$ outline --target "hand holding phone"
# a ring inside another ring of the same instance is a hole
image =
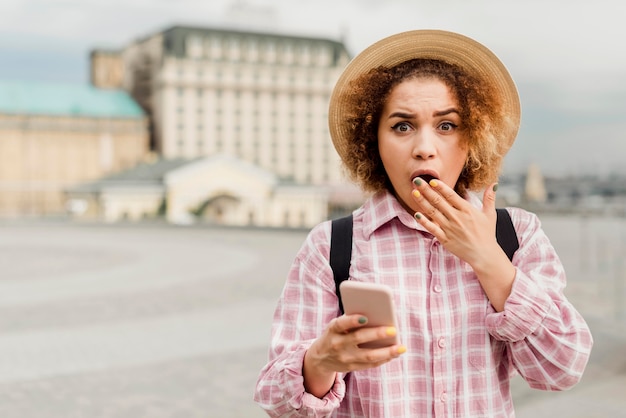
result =
[[[340,292],[345,314],[359,314],[365,316],[368,320],[366,327],[375,327],[384,326],[397,328],[395,311],[391,287],[385,285],[373,283],[345,280],[340,285]],[[397,335],[365,343],[358,345],[362,348],[379,348],[394,345],[399,343]]]

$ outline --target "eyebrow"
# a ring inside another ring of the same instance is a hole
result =
[[[415,116],[414,114],[399,112],[395,112],[389,115],[388,119],[395,118],[409,119],[413,119]]]
[[[393,118],[412,119],[416,116],[415,115],[410,113],[399,112],[395,112],[391,114],[390,114],[388,118],[389,119]],[[460,115],[459,111],[455,108],[450,108],[443,110],[434,112],[433,116],[438,117],[445,116],[452,113],[457,113],[455,114]]]
[[[432,115],[437,116],[444,116],[453,113],[457,113],[455,114],[459,115],[459,111],[455,108],[450,108],[448,109],[436,112]]]

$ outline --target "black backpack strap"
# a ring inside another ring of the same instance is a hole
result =
[[[344,313],[339,286],[341,282],[348,279],[352,253],[353,219],[352,213],[347,216],[333,220],[331,228],[330,256],[329,258],[330,264],[333,274],[336,287],[336,291],[339,301],[340,313]]]
[[[510,261],[512,259],[514,254],[519,247],[519,243],[515,229],[509,213],[506,209],[502,208],[496,209],[497,213],[496,236],[497,242],[507,255]]]

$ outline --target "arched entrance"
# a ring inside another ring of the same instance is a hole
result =
[[[216,224],[232,224],[236,222],[240,209],[241,200],[239,198],[229,194],[223,193],[204,200],[193,212],[199,221]]]

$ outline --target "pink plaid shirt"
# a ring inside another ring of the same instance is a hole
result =
[[[312,230],[297,255],[289,274],[274,316],[269,362],[260,373],[254,398],[256,402],[273,417],[515,417],[508,380],[514,373],[519,372],[531,387],[546,390],[567,389],[578,382],[586,365],[592,345],[592,337],[584,320],[564,296],[565,273],[556,253],[543,231],[536,216],[520,209],[509,209],[521,246],[512,259],[517,271],[512,291],[502,312],[498,313],[492,308],[470,266],[446,250],[407,213],[393,196],[387,193],[379,193],[354,212],[354,239],[350,280],[384,283],[394,288],[400,341],[408,347],[405,354],[380,367],[338,375],[330,392],[322,400],[304,391],[302,372],[304,354],[312,342],[339,313],[333,275],[329,265],[330,222],[324,222]],[[468,199],[478,207],[481,202],[475,196]]]

